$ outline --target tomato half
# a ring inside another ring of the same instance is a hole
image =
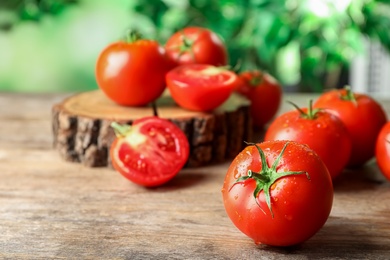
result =
[[[275,116],[280,106],[282,95],[282,90],[277,80],[269,74],[263,72],[259,70],[255,70],[251,71],[246,71],[239,74],[239,78],[241,79],[242,83],[236,91],[247,97],[251,102],[251,115],[253,120],[253,124],[257,127],[262,128]]]
[[[309,107],[286,112],[275,119],[268,128],[265,134],[264,140],[290,140],[299,142],[307,145],[317,153],[326,165],[332,178],[333,179],[339,176],[349,161],[352,146],[350,137],[346,128],[338,117],[328,112],[319,110],[313,110],[310,103]]]
[[[183,167],[187,161],[189,154],[189,143],[184,133],[175,125],[168,120],[155,117],[146,117],[135,121],[131,126],[123,125],[113,124],[117,137],[111,145],[110,154],[113,167],[125,177],[135,183],[143,186],[150,187],[162,185],[172,179]]]
[[[316,153],[307,146],[296,142],[278,141],[270,141],[248,146],[232,161],[227,172],[222,190],[223,201],[227,214],[237,228],[255,241],[256,244],[265,244],[275,246],[289,246],[301,243],[310,238],[320,230],[327,220],[331,210],[333,201],[333,187],[331,178],[325,165]]]
[[[198,27],[188,27],[175,33],[169,38],[165,46],[169,58],[175,65],[191,64],[195,63],[200,64],[208,64],[218,66],[222,66],[228,64],[228,56],[226,47],[224,43],[218,35],[209,29]]]
[[[375,156],[375,143],[380,130],[387,120],[386,114],[378,102],[368,95],[358,93],[354,93],[348,88],[344,89],[334,90],[321,94],[314,104],[314,107],[319,108],[323,108],[337,116],[341,119],[348,130],[352,140],[352,152],[347,167],[358,167],[364,164],[369,160]]]
[[[377,138],[375,156],[376,154],[376,159],[378,166],[385,177],[390,181],[390,122],[387,122],[382,128]]]
[[[171,67],[169,62],[165,55],[165,49],[156,42],[157,41],[142,39],[135,40],[126,42],[124,41],[112,43],[102,50],[97,60],[95,73],[98,86],[105,93],[108,98],[121,105],[128,106],[144,106],[158,98],[163,92],[165,88],[165,75]]]
[[[166,76],[166,83],[172,97],[178,105],[186,109],[196,111],[209,111],[215,109],[227,100],[239,83],[238,77],[235,73],[224,68],[216,67],[211,65],[201,64],[190,64],[179,66],[168,72]]]

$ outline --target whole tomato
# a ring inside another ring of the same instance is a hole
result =
[[[351,140],[347,130],[340,119],[336,116],[328,112],[312,108],[312,102],[310,102],[309,107],[303,109],[296,107],[296,109],[285,113],[277,117],[270,125],[266,131],[264,140],[290,140],[302,143],[307,145],[319,155],[327,167],[332,179],[336,178],[343,170],[348,162],[351,152]]]
[[[226,47],[224,43],[216,33],[208,29],[199,27],[187,27],[182,30],[177,32],[170,37],[166,43],[165,47],[169,58],[175,65],[191,64],[195,63],[200,64],[208,64],[218,66],[226,65],[228,62],[228,56]]]
[[[385,177],[389,180],[390,180],[390,122],[387,122],[382,128],[377,138],[376,145],[376,152],[375,150],[376,159],[378,166]]]
[[[132,125],[120,125],[114,122],[112,125],[115,131],[117,137],[112,144],[110,150],[110,155],[113,167],[126,178],[137,184],[148,187],[152,187],[161,185],[167,182],[177,175],[187,161],[189,154],[189,143],[184,133],[175,125],[168,120],[155,117],[146,117],[134,121]]]
[[[211,65],[201,64],[189,64],[179,66],[168,72],[166,76],[166,83],[173,99],[178,105],[186,109],[196,111],[209,111],[215,109],[227,100],[239,83],[238,77],[235,73],[224,68],[216,67]]]
[[[163,92],[165,88],[165,75],[171,67],[169,62],[165,55],[165,50],[158,42],[151,40],[141,39],[137,36],[132,36],[126,41],[121,41],[113,43],[104,48],[98,57],[95,71],[97,83],[101,90],[105,93],[108,98],[121,105],[128,106],[144,106],[158,98]]]
[[[348,130],[352,140],[352,152],[347,167],[358,167],[364,164],[369,160],[375,156],[375,143],[380,130],[387,120],[386,114],[380,104],[371,97],[365,94],[353,93],[349,87],[344,89],[334,90],[321,94],[314,104],[314,107],[325,109],[340,118]]]
[[[326,222],[331,211],[333,200],[333,187],[331,178],[325,165],[316,153],[307,146],[293,141],[269,141],[247,146],[232,162],[227,172],[222,190],[223,201],[227,214],[237,228],[252,239],[257,244],[265,244],[275,246],[290,246],[304,242],[318,232]]]
[[[282,95],[282,90],[280,85],[276,79],[269,74],[263,72],[259,70],[254,70],[250,71],[246,71],[239,74],[239,77],[243,83],[238,86],[237,92],[247,97],[251,102],[251,114],[253,121],[254,126],[259,128],[263,128],[276,114],[280,106]]]

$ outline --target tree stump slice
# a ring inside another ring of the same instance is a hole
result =
[[[99,90],[94,90],[73,95],[52,107],[52,125],[54,146],[65,161],[78,162],[90,167],[112,166],[109,154],[109,148],[115,137],[114,132],[110,125],[113,122],[132,124],[134,120],[147,116],[153,116],[153,107],[127,107],[118,105],[109,99]],[[170,96],[165,94],[156,101],[159,117],[167,119],[177,125],[186,135],[190,144],[190,155],[185,167],[196,167],[225,161],[234,157],[242,150],[245,145],[244,141],[252,141],[252,123],[249,108],[249,101],[235,93],[220,107],[209,113],[188,111],[176,105]]]

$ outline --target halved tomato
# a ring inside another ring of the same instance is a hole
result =
[[[117,136],[111,146],[110,153],[112,161],[113,167],[125,177],[133,182],[143,186],[150,187],[162,185],[172,179],[183,167],[187,161],[189,154],[189,145],[188,140],[180,128],[168,120],[156,117],[146,117],[141,119],[134,121],[132,125],[120,125],[116,123],[111,124]]]
[[[167,73],[166,78],[167,85],[172,97],[178,105],[186,109],[196,111],[209,111],[216,108],[226,101],[239,83],[238,76],[233,72],[225,68],[202,64],[189,64],[179,66]]]

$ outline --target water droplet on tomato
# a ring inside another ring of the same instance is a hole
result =
[[[294,218],[290,215],[286,215],[284,216],[286,220],[290,221]]]
[[[257,245],[261,245],[263,243],[259,241],[255,241],[256,246]]]

